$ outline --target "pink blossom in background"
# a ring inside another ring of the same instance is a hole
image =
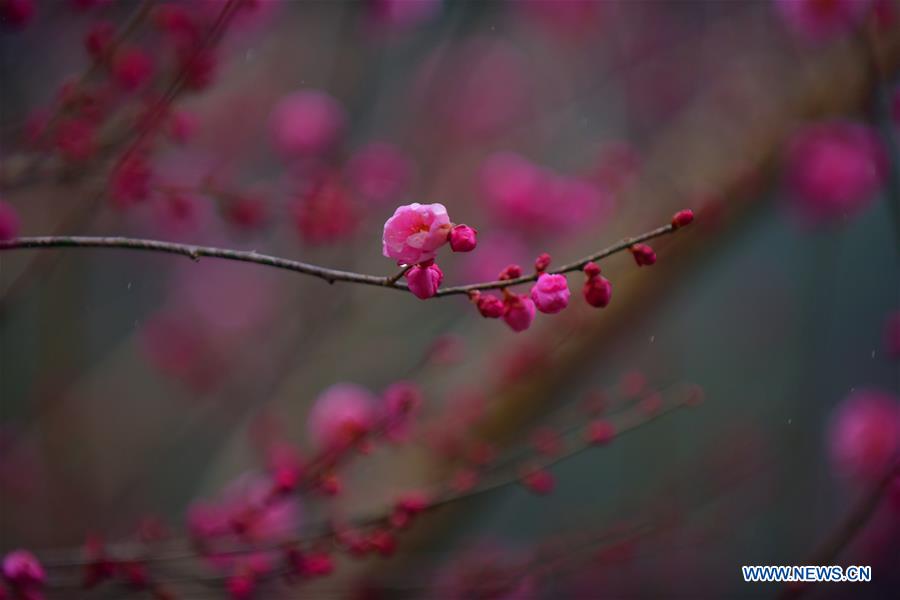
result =
[[[274,146],[284,158],[290,159],[329,152],[339,141],[344,131],[346,118],[343,108],[333,97],[322,91],[316,90],[303,90],[287,95],[279,101],[272,112],[270,119],[271,134]]]
[[[410,269],[405,275],[409,289],[417,297],[424,300],[432,297],[436,294],[443,279],[443,273],[436,263],[417,265]]]
[[[152,78],[155,67],[153,60],[145,51],[137,48],[126,48],[118,51],[112,62],[112,75],[116,83],[124,90],[129,92],[138,90],[146,85]]]
[[[324,450],[344,447],[352,443],[360,436],[369,432],[375,424],[377,399],[370,391],[358,385],[348,383],[334,384],[322,392],[314,402],[307,421],[307,429],[312,442],[319,450]]]
[[[452,225],[445,206],[437,203],[426,205],[414,203],[398,207],[384,225],[383,238],[383,256],[396,260],[398,264],[416,264],[434,259],[437,250],[448,242],[448,236]]]
[[[395,30],[406,30],[427,22],[437,16],[441,11],[443,0],[366,0],[367,14],[371,22],[376,25],[385,27]]]
[[[577,178],[558,174],[533,164],[520,155],[505,152],[492,155],[485,161],[480,172],[480,187],[489,207],[501,222],[532,232],[548,235],[596,225],[612,208],[613,198],[608,192],[585,181]]]
[[[104,6],[109,4],[114,0],[70,0],[70,4],[77,10],[88,10]]]
[[[164,237],[189,235],[198,233],[209,222],[212,212],[208,199],[187,192],[174,192],[161,195],[155,199],[153,205],[157,225],[160,230],[159,234]]]
[[[42,566],[35,556],[30,551],[20,549],[8,553],[4,557],[2,563],[2,572],[5,579],[15,585],[23,587],[36,586],[43,584],[46,578],[45,572]]]
[[[232,32],[244,33],[255,32],[269,25],[276,16],[281,7],[284,0],[241,0],[240,4],[231,21],[230,28]],[[208,24],[214,23],[229,0],[185,0],[185,6],[192,10],[197,17]]]
[[[313,182],[307,184],[306,188],[298,193],[291,207],[298,233],[304,242],[311,244],[328,244],[344,239],[355,233],[360,219],[360,212],[351,200],[349,192],[336,174],[326,172],[313,176]]]
[[[195,390],[206,391],[221,383],[231,361],[241,358],[248,336],[258,332],[267,322],[276,306],[277,295],[273,287],[273,280],[250,266],[208,261],[199,266],[194,264],[183,265],[176,270],[171,282],[170,293],[163,306],[144,323],[141,333],[141,347],[148,360],[162,372],[185,383]]]
[[[476,544],[459,552],[454,559],[444,564],[437,574],[429,596],[446,600],[465,600],[475,598],[497,600],[531,600],[537,597],[536,582],[530,574],[528,557],[522,552],[493,541],[484,541]]]
[[[853,392],[838,406],[833,416],[830,431],[830,445],[832,461],[839,472],[858,480],[871,481],[883,476],[891,461],[895,459],[900,451],[900,402],[895,396],[880,390],[868,389]]]
[[[95,60],[99,60],[109,48],[115,37],[115,24],[110,21],[103,20],[93,24],[84,38],[84,46],[89,55]]]
[[[794,206],[804,218],[811,222],[823,222],[851,216],[863,210],[873,199],[885,179],[887,154],[877,134],[866,125],[847,122],[829,122],[805,127],[796,133],[790,142],[786,157],[787,183],[790,189]]]
[[[544,273],[539,276],[537,281],[530,291],[531,298],[534,302],[537,309],[544,313],[553,314],[560,312],[568,306],[570,293],[567,282],[566,277],[560,274],[555,275]]]
[[[0,199],[0,242],[12,239],[18,236],[20,225],[20,220],[17,212],[12,205]]]
[[[415,169],[412,160],[397,147],[391,144],[380,142],[375,142],[358,149],[351,158],[347,166],[347,173],[351,186],[363,199],[375,203],[382,203],[398,199],[408,192]]]
[[[873,0],[774,0],[775,6],[788,28],[794,33],[811,40],[823,40],[844,33],[848,33],[856,27],[864,18],[873,5]]]
[[[175,110],[169,114],[168,133],[175,142],[182,145],[189,143],[196,135],[200,127],[200,120],[197,114],[184,110]]]
[[[110,200],[116,208],[124,209],[149,198],[153,174],[150,166],[143,157],[135,155],[119,163],[111,173],[108,185]]]
[[[161,311],[145,320],[142,324],[139,341],[142,353],[150,364],[164,375],[180,381],[196,391],[207,391],[220,381],[220,368],[216,359],[211,360],[209,356],[209,342],[204,330],[196,327],[191,320],[180,315]]]
[[[96,150],[96,127],[85,119],[76,118],[65,120],[57,126],[55,133],[55,143],[58,150],[67,161],[78,162],[85,161],[93,157]]]
[[[35,0],[4,0],[0,2],[0,23],[4,26],[16,29],[24,28],[31,22],[35,14]]]
[[[218,541],[228,542],[236,537],[247,543],[263,545],[274,545],[296,536],[301,520],[301,508],[296,498],[290,495],[273,496],[273,483],[269,478],[258,473],[249,472],[242,475],[226,486],[218,497],[212,500],[195,501],[187,510],[187,528],[194,540],[208,546]],[[251,566],[265,573],[278,558],[277,553],[263,551],[247,555],[217,554],[213,544],[207,556],[211,563],[222,569]]]

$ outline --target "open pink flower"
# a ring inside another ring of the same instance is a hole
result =
[[[886,392],[870,389],[855,391],[839,406],[833,418],[830,434],[831,453],[834,464],[840,472],[860,480],[873,480],[882,476],[890,463],[900,451],[900,403],[897,398]]]
[[[337,142],[344,128],[345,116],[342,108],[334,98],[324,92],[316,90],[305,90],[288,95],[277,104],[271,116],[271,128],[275,147],[286,157],[290,158],[326,152]]]
[[[351,444],[361,436],[369,432],[374,425],[376,398],[366,389],[358,385],[347,383],[340,383],[332,386],[323,391],[316,400],[308,418],[308,429],[311,440],[319,449],[340,448]]]
[[[796,207],[804,217],[813,222],[819,222],[849,216],[860,211],[867,206],[883,182],[886,175],[886,153],[876,133],[865,125],[845,122],[832,122],[807,127],[796,134],[790,144],[787,157],[787,180]]]
[[[532,287],[530,295],[535,304],[537,309],[544,313],[553,314],[560,312],[567,307],[570,295],[565,275],[543,273],[539,277],[535,285]]]
[[[450,220],[445,207],[438,203],[426,205],[415,203],[398,207],[393,216],[385,222],[383,237],[383,255],[396,260],[398,264],[416,264],[434,259],[437,250],[447,242],[451,226]]]

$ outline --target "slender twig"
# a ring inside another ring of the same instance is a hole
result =
[[[257,252],[125,237],[51,236],[37,237],[23,237],[0,243],[0,251],[23,249],[58,248],[111,248],[150,251],[187,256],[196,261],[202,257],[206,257],[252,263],[292,271],[319,278],[331,283],[340,281],[403,290],[408,288],[397,276],[378,276],[329,268],[294,260],[263,254]],[[634,237],[624,239],[602,250],[550,271],[554,275],[579,270],[588,262],[597,261],[626,250],[634,244],[672,233],[676,228],[669,224]],[[537,273],[512,279],[491,281],[439,289],[436,296],[460,295],[482,290],[499,289],[535,281],[539,277]]]

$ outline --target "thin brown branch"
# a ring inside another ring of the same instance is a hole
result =
[[[0,251],[24,249],[71,248],[108,248],[149,251],[186,256],[196,261],[204,257],[245,262],[287,270],[319,278],[331,283],[340,281],[403,290],[407,289],[406,285],[398,280],[406,270],[400,272],[399,276],[378,276],[329,268],[294,260],[263,254],[253,251],[244,251],[222,248],[125,237],[51,236],[23,237],[0,243]],[[604,249],[551,271],[553,273],[564,273],[580,270],[588,262],[597,261],[626,250],[635,244],[671,233],[677,228],[669,224],[637,236],[624,239]],[[539,277],[536,273],[513,279],[490,281],[461,286],[448,287],[438,290],[436,296],[460,295],[482,290],[499,289],[535,281]]]

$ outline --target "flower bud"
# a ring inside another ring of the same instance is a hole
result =
[[[535,261],[535,271],[538,273],[543,273],[549,266],[551,262],[551,256],[547,253],[541,253]]]
[[[673,217],[671,223],[674,228],[678,228],[683,227],[692,223],[694,219],[694,215],[692,210],[688,209],[684,209],[676,213]]]
[[[502,280],[516,279],[522,275],[522,270],[520,266],[516,264],[510,264],[501,271],[499,275],[499,279]]]
[[[656,261],[656,252],[648,245],[639,243],[631,246],[630,249],[638,266],[648,266],[653,265]]]
[[[453,252],[469,252],[475,249],[477,242],[477,230],[467,225],[461,224],[452,228],[449,235],[449,242]]]
[[[538,310],[544,313],[553,314],[560,312],[568,305],[570,294],[565,276],[557,274],[549,274],[543,273],[539,277],[536,283],[531,290],[531,298],[534,302]]]
[[[601,274],[601,269],[596,263],[592,262],[588,262],[583,268],[584,273],[590,278],[598,276]]]
[[[513,331],[520,332],[529,328],[534,319],[536,312],[536,308],[534,302],[528,297],[524,295],[516,295],[514,294],[507,297],[505,304],[506,309],[503,316],[504,320]]]
[[[483,294],[478,296],[476,301],[476,305],[481,315],[486,318],[498,318],[502,316],[505,310],[505,306],[502,300],[493,294]]]
[[[406,274],[407,283],[411,292],[419,298],[424,300],[432,297],[436,294],[441,282],[443,278],[443,273],[437,264],[433,263],[427,266],[418,265],[411,268]]]
[[[612,290],[610,281],[604,277],[598,275],[587,279],[583,288],[583,296],[589,305],[599,308],[605,308],[609,303],[611,299]]]

